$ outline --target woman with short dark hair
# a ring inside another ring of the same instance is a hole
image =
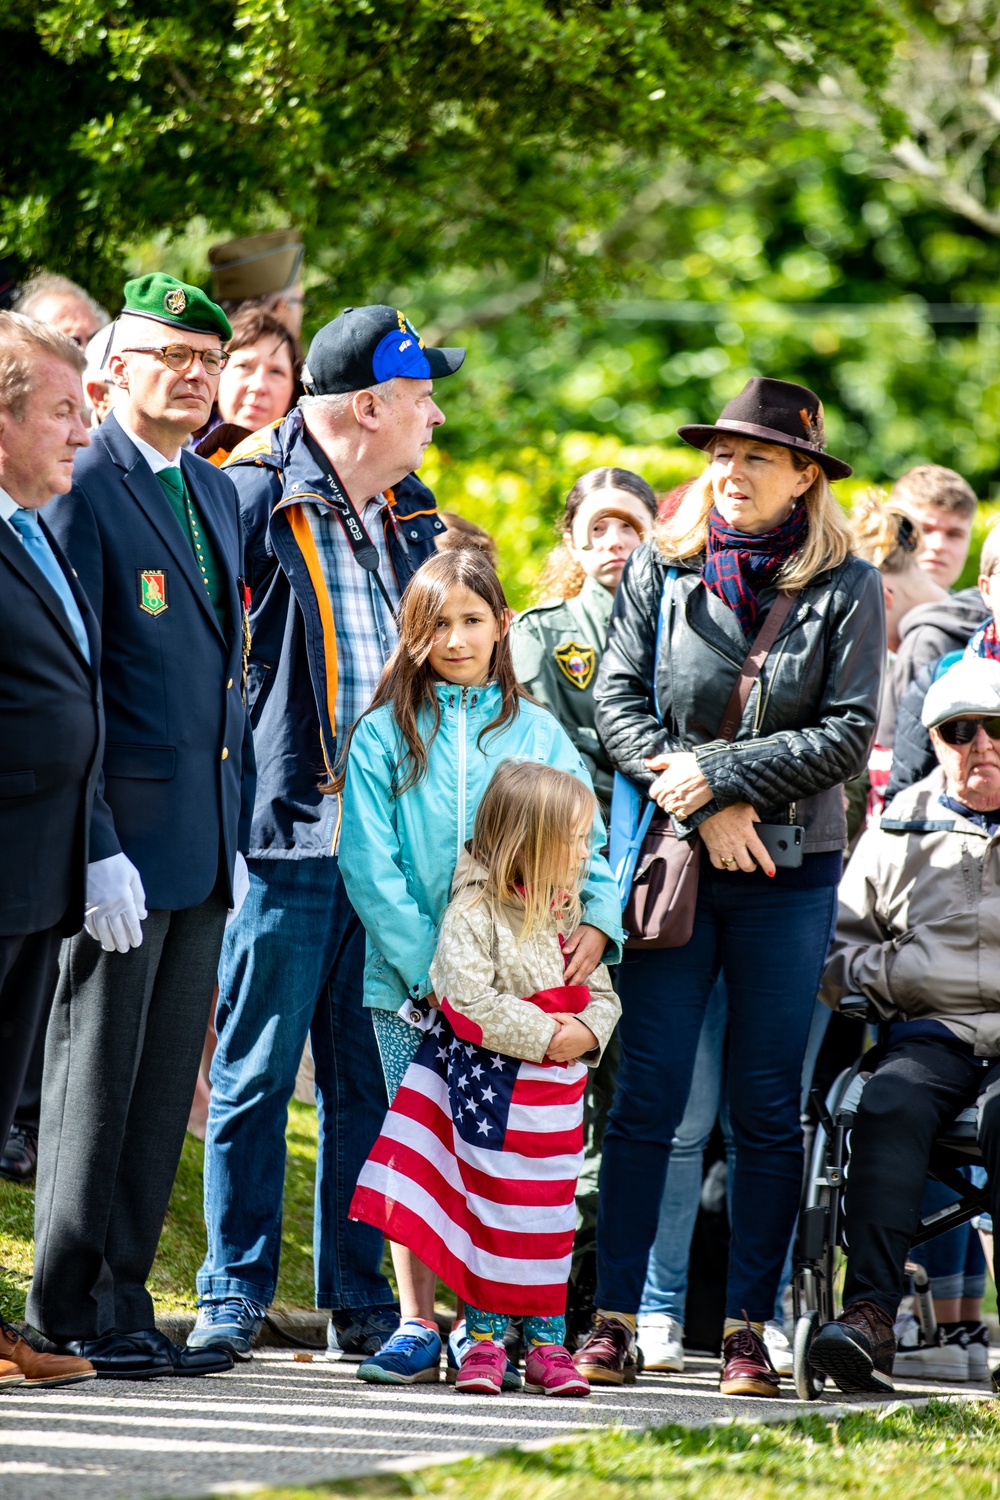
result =
[[[693,926],[679,946],[627,950],[621,969],[620,1073],[604,1145],[598,1229],[598,1319],[577,1361],[592,1382],[618,1384],[635,1378],[634,1329],[674,1131],[683,1115],[708,996],[721,971],[728,995],[730,1109],[736,1146],[722,1392],[774,1396],[779,1384],[763,1342],[797,1210],[803,1163],[799,1095],[806,1040],[830,934],[846,832],[841,784],[864,768],[875,725],[885,653],[882,583],[875,569],[851,555],[851,534],[828,485],[851,469],[825,452],[822,407],[812,391],[787,382],[754,378],[714,424],[680,428],[682,439],[711,453],[709,465],[650,544],[634,552],[619,590],[597,688],[597,728],[611,761],[670,817],[674,833],[702,844]],[[734,694],[768,614],[788,611],[756,679]],[[778,869],[763,839],[784,853]]]

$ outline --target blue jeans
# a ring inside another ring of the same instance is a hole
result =
[[[267,1307],[275,1295],[280,1255],[287,1110],[307,1034],[312,1040],[320,1138],[315,1192],[314,1253],[316,1306],[337,1311],[393,1304],[392,1290],[379,1270],[384,1240],[373,1227],[346,1218],[357,1178],[381,1126],[387,1106],[371,1018],[361,1004],[365,935],[348,898],[334,857],[297,860],[250,860],[250,890],[240,913],[225,934],[219,973],[218,1044],[211,1070],[212,1089],[205,1152],[205,1214],[209,1249],[196,1281],[200,1299],[243,1296]]]
[[[664,1313],[684,1325],[691,1244],[701,1196],[704,1151],[721,1110],[724,1117],[721,1121],[727,1148],[728,1181],[731,1186],[736,1161],[723,1084],[727,1010],[725,986],[718,980],[709,998],[696,1054],[690,1090],[684,1113],[672,1143],[655,1240],[649,1255],[645,1285],[639,1310],[641,1314]]]
[[[978,1233],[970,1222],[930,1239],[911,1253],[911,1258],[923,1265],[930,1279],[932,1295],[936,1298],[980,1298],[985,1294],[986,1274],[986,1261]],[[947,1186],[929,1178],[926,1184],[920,1210],[923,1215],[957,1202],[959,1196]],[[959,1168],[964,1176],[970,1176],[970,1167]]]
[[[836,888],[774,890],[757,881],[715,871],[704,863],[692,936],[683,948],[626,952],[621,969],[621,1069],[604,1145],[598,1223],[598,1306],[631,1314],[639,1308],[650,1250],[655,1237],[671,1145],[689,1097],[697,1050],[710,994],[721,971],[728,992],[730,1110],[736,1154],[732,1191],[732,1225],[726,1315],[764,1321],[771,1317],[799,1202],[802,1170],[801,1075],[817,990],[827,952]]]

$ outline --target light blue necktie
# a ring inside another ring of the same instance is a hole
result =
[[[10,522],[20,535],[26,551],[59,596],[69,623],[82,653],[90,665],[91,661],[89,642],[82,614],[63,571],[40,527],[38,519],[33,511],[17,508],[10,517]]]

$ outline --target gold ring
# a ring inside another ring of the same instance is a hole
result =
[[[731,855],[726,857],[721,857],[721,862],[724,867],[728,869],[733,867],[736,863],[735,859]]]

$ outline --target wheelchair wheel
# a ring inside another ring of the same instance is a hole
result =
[[[814,1337],[821,1323],[819,1309],[811,1309],[798,1318],[795,1325],[793,1343],[793,1375],[796,1392],[802,1401],[812,1401],[818,1399],[824,1388],[826,1378],[813,1371],[809,1362],[809,1351]]]

